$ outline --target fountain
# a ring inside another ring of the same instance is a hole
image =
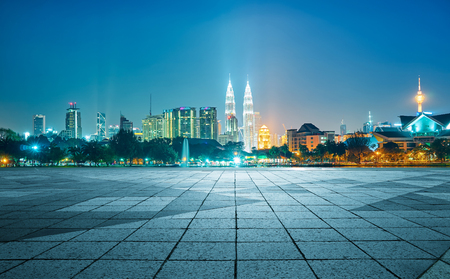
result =
[[[189,143],[187,138],[185,138],[183,142],[182,150],[181,165],[183,167],[188,167],[189,157]]]

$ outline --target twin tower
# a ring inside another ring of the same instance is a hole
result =
[[[257,135],[255,125],[255,121],[253,109],[253,103],[251,90],[248,79],[245,91],[243,107],[243,119],[242,134],[244,145],[244,151],[251,152],[252,148],[257,146]],[[229,135],[231,141],[235,142],[239,142],[239,132],[238,121],[236,117],[234,93],[230,79],[229,82],[226,94],[225,113],[226,118],[225,125],[225,134]]]

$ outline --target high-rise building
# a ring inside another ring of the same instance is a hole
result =
[[[249,81],[247,81],[247,85],[245,91],[243,109],[243,128],[244,146],[244,150],[251,153],[252,148],[257,146],[257,135],[255,129],[255,124],[253,108],[252,94],[251,89],[249,85]]]
[[[119,123],[120,130],[123,130],[131,132],[133,131],[133,122],[127,119],[121,113],[120,120],[120,125]]]
[[[262,125],[258,133],[258,150],[266,149],[270,149],[272,145],[271,142],[271,135],[269,130],[267,126],[263,125]]]
[[[66,126],[65,124],[66,129],[65,130],[70,132],[66,132],[67,135],[70,135],[71,138],[82,138],[81,116],[81,114],[79,110],[80,109],[76,107],[76,102],[72,102],[68,104],[71,106],[67,109],[66,116]]]
[[[96,136],[97,134],[96,140],[100,141],[106,138],[106,118],[105,113],[97,112],[96,127]]]
[[[34,136],[38,136],[45,133],[45,115],[39,114],[37,114],[33,116],[33,124]]]
[[[218,130],[217,111],[215,107],[201,107],[199,113],[199,128],[200,132],[199,134],[199,138],[204,139],[211,139],[218,140]]]
[[[260,112],[254,112],[255,129],[255,131],[259,131],[261,129],[262,125],[262,121],[261,117]]]
[[[340,127],[340,135],[345,135],[347,132],[346,124],[344,124],[344,120],[342,119]]]
[[[231,80],[229,78],[229,83],[227,89],[226,95],[225,112],[225,134],[231,136],[231,141],[236,142],[240,141],[239,140],[239,134],[238,121],[236,117],[235,104],[234,92],[231,84]]]
[[[196,109],[193,107],[181,107],[179,108],[171,109],[163,111],[164,119],[164,137],[171,138],[181,137],[190,138],[197,138],[196,125]]]
[[[110,125],[108,129],[108,138],[111,138],[119,132],[120,128],[120,126],[118,125]]]
[[[150,116],[150,115],[146,118],[142,120],[143,134],[143,140],[148,141],[149,141],[156,138],[163,138],[164,136],[164,117],[161,113],[161,115],[154,115]]]
[[[373,128],[372,117],[370,111],[369,112],[369,121],[364,123],[363,126],[363,131],[364,133],[368,133],[373,132]]]

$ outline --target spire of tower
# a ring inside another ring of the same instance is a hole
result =
[[[422,104],[424,100],[424,95],[422,93],[420,83],[420,77],[419,75],[418,82],[418,90],[417,94],[415,98],[417,103],[418,103],[418,113],[422,113],[423,109],[422,111]]]
[[[149,115],[152,116],[152,96],[150,93],[150,108]]]
[[[418,81],[418,91],[421,91],[420,80],[420,76],[419,74]]]

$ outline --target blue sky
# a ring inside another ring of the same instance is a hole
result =
[[[439,113],[450,113],[450,1],[234,1],[132,1],[1,1],[0,6],[0,127],[10,128],[21,133],[32,130],[32,114],[46,114],[47,125],[62,131],[68,102],[76,102],[82,113],[83,134],[95,133],[95,115],[97,111],[106,112],[107,124],[118,124],[120,112],[140,127],[142,119],[148,114],[150,93],[153,100],[152,112],[157,115],[166,109],[184,106],[217,106],[220,120],[224,119],[225,96],[229,72],[235,93],[238,120],[242,122],[242,106],[247,73],[253,93],[254,109],[261,113],[263,122],[272,132],[283,133],[283,126],[297,128],[310,121],[323,130],[338,130],[342,118],[352,132],[361,128],[371,110],[374,121],[398,122],[398,115],[414,115],[418,108],[413,99],[417,89],[417,76],[421,75],[422,89],[425,95],[424,110]]]

